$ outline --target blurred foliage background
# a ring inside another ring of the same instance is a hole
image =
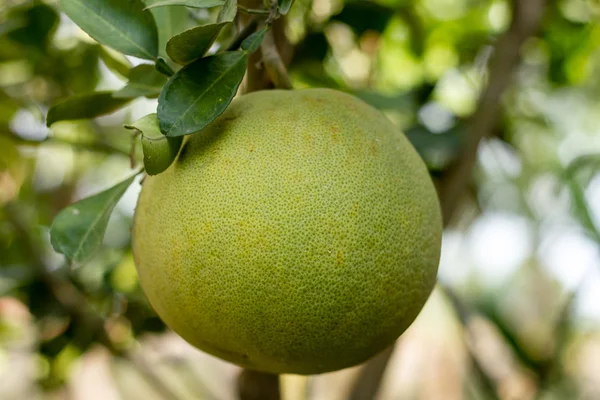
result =
[[[465,186],[445,230],[438,286],[415,324],[378,363],[315,377],[282,376],[283,399],[600,399],[600,112],[600,1],[586,0],[525,1],[490,0],[297,0],[287,19],[287,34],[294,48],[289,70],[295,88],[330,87],[350,92],[379,108],[407,134],[439,183],[443,203],[458,165],[469,165],[468,152],[472,146],[474,168],[467,169]],[[149,307],[138,284],[130,248],[130,225],[140,184],[131,187],[112,216],[101,253],[84,265],[69,264],[50,247],[48,230],[53,218],[65,205],[117,182],[129,172],[131,135],[121,126],[155,110],[155,99],[139,98],[124,109],[99,119],[44,125],[48,106],[67,95],[122,88],[127,71],[141,60],[121,56],[95,42],[59,12],[56,1],[0,0],[0,399],[234,399],[239,369],[199,352],[168,331]],[[208,23],[218,10],[182,10],[182,18]],[[542,17],[517,23],[522,13],[540,11]],[[500,98],[486,103],[486,86]],[[224,32],[216,45],[226,43],[235,32]]]

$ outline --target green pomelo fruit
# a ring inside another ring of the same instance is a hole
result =
[[[204,130],[187,138],[177,159],[163,174],[146,177],[136,211],[133,235],[133,249],[142,287],[155,310],[170,328],[199,349],[244,367],[275,373],[316,374],[360,364],[393,343],[417,317],[435,284],[441,244],[441,216],[436,193],[424,163],[404,135],[378,111],[350,95],[326,89],[311,89],[299,91],[266,91],[236,98],[226,112]]]

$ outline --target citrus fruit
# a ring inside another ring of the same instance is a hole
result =
[[[441,217],[436,193],[425,165],[404,135],[381,113],[353,96],[328,89],[311,89],[298,91],[261,91],[236,98],[227,110],[203,131],[186,138],[177,159],[165,172],[145,179],[136,210],[133,233],[133,250],[141,285],[152,306],[169,327],[197,348],[244,367],[275,373],[316,374],[360,364],[388,346],[414,321],[435,284],[441,244]]]

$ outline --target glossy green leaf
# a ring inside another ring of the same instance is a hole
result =
[[[279,11],[282,15],[286,15],[289,11],[292,5],[294,0],[278,0],[279,10]]]
[[[131,70],[132,66],[131,62],[124,56],[120,53],[114,51],[103,46],[99,46],[99,54],[100,58],[109,70],[115,74],[124,78],[128,78]]]
[[[166,48],[166,44],[170,38],[186,30],[189,22],[189,10],[183,6],[172,6],[170,7],[159,7],[151,9],[151,13],[153,14],[158,29],[159,45],[159,55],[163,57],[167,57]],[[145,5],[150,6],[162,0],[145,0]]]
[[[146,172],[150,175],[156,175],[166,170],[173,162],[176,158],[183,141],[183,137],[167,137],[162,134],[159,127],[159,122],[156,114],[150,114],[129,125],[125,125],[125,128],[135,130],[143,134],[141,139],[144,158],[144,164]]]
[[[97,41],[125,54],[151,60],[155,60],[158,54],[158,34],[156,25],[152,14],[144,9],[144,3],[140,0],[60,0],[61,9],[78,25],[86,32]]]
[[[87,119],[109,114],[121,108],[133,99],[132,98],[114,97],[114,92],[99,92],[88,94],[72,96],[51,107],[47,116],[47,127],[58,121],[68,120]]]
[[[218,23],[225,22],[232,22],[235,17],[237,13],[237,0],[226,0],[218,16],[217,21]]]
[[[167,44],[167,53],[173,61],[181,65],[185,65],[203,56],[210,48],[227,22],[195,27],[171,38]]]
[[[247,63],[247,54],[241,51],[227,52],[197,60],[182,69],[171,78],[164,87],[159,98],[158,115],[161,131],[168,136],[180,136],[197,132],[204,128],[225,110],[235,95],[244,76]]]
[[[210,8],[223,5],[224,0],[157,0],[152,4],[147,6],[146,9],[150,9],[159,7],[170,6],[185,6],[195,8]]]
[[[50,230],[51,242],[54,249],[73,261],[80,262],[86,261],[102,244],[104,235],[111,213],[119,200],[136,177],[133,176],[109,189],[75,203],[62,210],[54,220]]]
[[[265,34],[269,28],[266,26],[258,31],[252,34],[241,43],[241,49],[245,52],[249,54],[255,52],[260,46],[264,38]]]
[[[162,88],[167,81],[167,77],[156,70],[156,68],[152,65],[146,64],[142,64],[133,68],[130,73],[129,81],[125,87],[113,94],[114,98],[128,98],[144,96],[152,98],[153,97],[158,97]]]

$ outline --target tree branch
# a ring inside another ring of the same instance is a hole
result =
[[[254,19],[258,18],[259,23],[262,20],[270,24],[270,29],[265,36],[267,43],[272,37],[272,42],[268,47],[272,50],[276,50],[276,54],[281,61],[281,65],[285,66],[291,61],[293,49],[285,34],[285,28],[286,22],[285,17],[280,17],[277,11],[277,5],[276,1],[268,0],[271,5],[271,12],[268,18],[261,16],[238,15],[238,20],[240,24],[250,24]],[[243,93],[249,93],[255,91],[273,88],[273,83],[266,67],[263,57],[263,50],[261,45],[261,49],[249,55],[247,72],[243,87]],[[238,0],[245,8],[258,8],[263,6],[263,0]],[[234,41],[229,47],[234,46]],[[268,60],[274,60],[271,56]],[[270,34],[271,38],[267,38]]]
[[[286,66],[285,66],[277,48],[274,35],[273,30],[269,29],[266,33],[261,46],[263,63],[271,80],[276,88],[287,89],[293,89],[288,75]]]
[[[500,398],[498,394],[498,384],[485,370],[479,359],[470,346],[468,338],[466,336],[464,339],[467,349],[468,354],[474,374],[478,379],[486,393],[485,399],[495,400]],[[473,311],[461,298],[456,292],[449,287],[441,284],[437,285],[450,301],[465,332],[465,337],[468,332],[466,332],[467,326],[473,315]]]
[[[394,350],[394,346],[390,346],[370,360],[367,363],[362,369],[356,379],[356,383],[353,388],[348,399],[349,400],[353,400],[374,399],[381,385],[381,382]]]
[[[258,27],[259,23],[263,18],[259,16],[254,16],[244,27],[240,32],[232,41],[227,47],[226,50],[229,51],[237,50],[241,45],[243,41],[253,33],[255,32]]]
[[[469,134],[463,151],[457,162],[444,173],[438,190],[441,203],[444,226],[449,224],[470,181],[475,163],[478,146],[482,139],[492,134],[497,124],[501,114],[501,97],[510,85],[512,80],[513,74],[520,64],[520,55],[521,47],[529,37],[536,33],[540,26],[546,5],[546,0],[512,0],[512,17],[511,24],[507,32],[501,37],[496,46],[495,53],[490,62],[489,73],[489,84],[480,98],[477,109],[471,118],[468,130]],[[369,361],[365,366],[354,385],[350,398],[354,399],[359,394],[365,398],[374,398],[388,361],[392,354],[390,350],[387,360],[377,357]]]
[[[279,375],[244,369],[240,375],[238,381],[238,391],[240,400],[279,400],[281,396],[280,391]]]
[[[472,171],[475,164],[478,146],[483,138],[491,136],[496,128],[502,110],[501,99],[503,94],[511,84],[513,75],[520,63],[522,46],[528,38],[538,32],[545,10],[546,0],[513,0],[511,24],[508,31],[501,37],[496,46],[495,53],[490,61],[488,85],[480,98],[478,107],[470,121],[466,143],[461,156],[443,175],[439,191],[441,201],[444,224],[448,225],[453,216],[472,177]]]

